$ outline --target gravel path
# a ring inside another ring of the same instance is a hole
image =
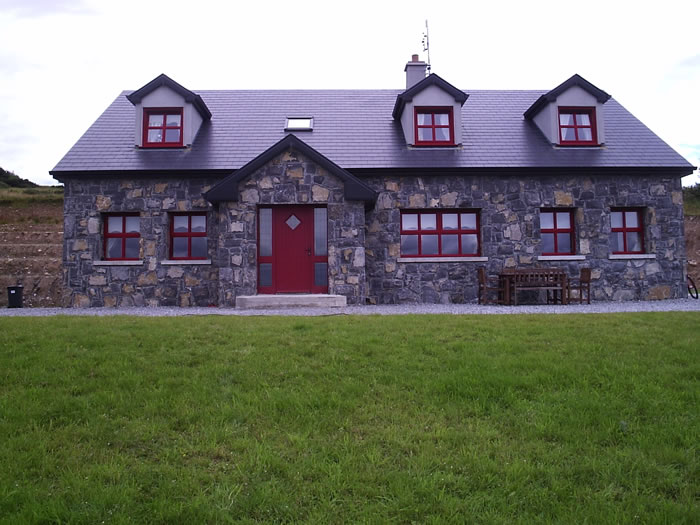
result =
[[[357,306],[337,308],[296,308],[253,310],[237,310],[232,308],[202,307],[183,308],[173,307],[92,308],[76,308],[72,309],[54,308],[42,308],[0,309],[0,317],[54,316],[59,315],[82,316],[100,316],[123,315],[163,317],[195,315],[216,315],[259,316],[263,315],[296,316],[361,315],[447,314],[457,315],[486,314],[574,314],[625,312],[674,311],[700,311],[700,300],[683,299],[679,300],[627,302],[595,302],[590,305],[530,305],[508,306],[487,306],[474,304],[458,305],[439,305],[433,304],[407,305]]]

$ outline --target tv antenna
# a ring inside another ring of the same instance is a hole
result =
[[[426,18],[425,25],[425,31],[423,34],[422,43],[424,52],[427,52],[427,67],[426,69],[429,75],[431,68],[430,60],[429,39],[428,22]]]

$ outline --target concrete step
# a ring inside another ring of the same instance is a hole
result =
[[[347,305],[347,300],[345,296],[338,295],[318,294],[280,294],[276,295],[268,295],[240,296],[236,298],[236,309],[267,309],[305,307],[343,307]]]

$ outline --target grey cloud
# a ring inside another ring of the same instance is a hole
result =
[[[700,67],[700,54],[692,57],[690,57],[681,62],[680,65],[684,67]]]

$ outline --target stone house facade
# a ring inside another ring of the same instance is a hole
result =
[[[563,268],[573,277],[584,267],[591,268],[593,300],[637,300],[685,297],[685,257],[681,178],[695,169],[604,92],[576,75],[549,92],[473,92],[458,90],[436,75],[425,76],[425,64],[415,58],[406,65],[406,90],[315,92],[191,92],[162,74],[137,92],[123,92],[50,173],[65,185],[64,272],[66,306],[237,306],[243,298],[271,294],[307,294],[337,296],[346,304],[443,303],[476,302],[478,266],[495,275],[505,268],[546,266]]]

